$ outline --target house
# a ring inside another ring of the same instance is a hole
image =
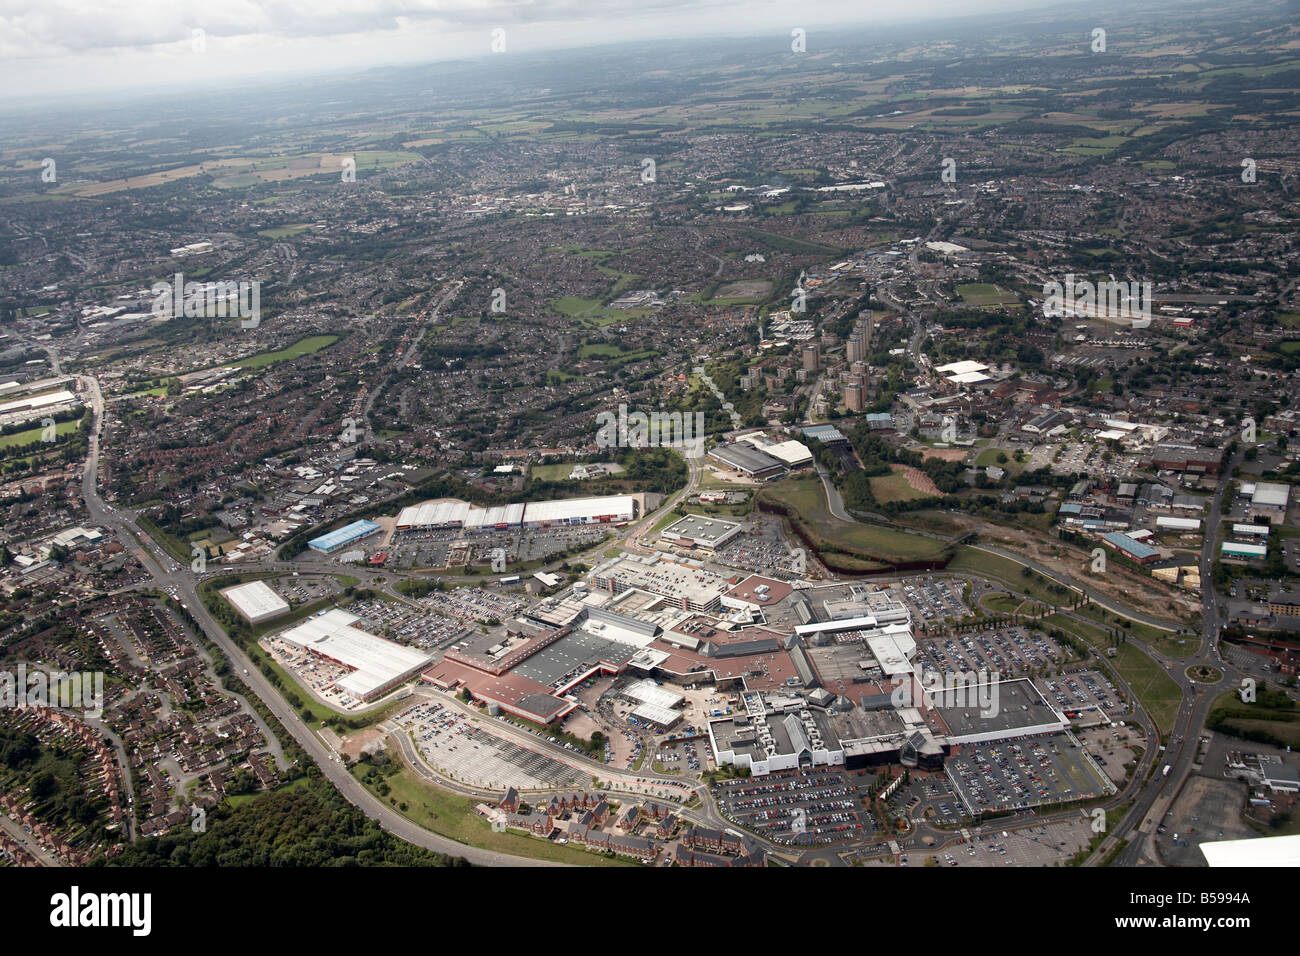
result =
[[[701,850],[719,853],[740,854],[742,847],[741,839],[738,835],[724,831],[698,826],[693,826],[684,833],[682,839],[683,845],[695,850]]]
[[[617,826],[621,829],[628,831],[634,830],[641,819],[641,807],[634,805],[630,805],[622,811],[617,822]]]

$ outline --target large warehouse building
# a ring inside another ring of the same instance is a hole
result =
[[[1173,517],[1163,515],[1156,518],[1156,525],[1158,529],[1169,531],[1192,532],[1200,531],[1201,519]]]
[[[738,442],[714,447],[707,455],[727,468],[756,480],[778,477],[786,473],[786,466],[784,462],[746,442]]]
[[[414,676],[433,659],[428,655],[351,626],[360,618],[336,607],[325,614],[313,617],[277,635],[280,639],[349,669],[351,673],[335,682],[336,688],[359,700],[366,701],[375,699]]]
[[[775,442],[760,433],[742,436],[737,441],[749,444],[768,455],[779,460],[791,468],[795,468],[810,464],[812,460],[812,455],[808,447],[801,442],[794,440]]]
[[[1109,546],[1137,563],[1145,565],[1160,559],[1159,551],[1121,532],[1113,532],[1103,536],[1102,540]]]
[[[448,499],[426,502],[419,505],[402,508],[397,518],[396,527],[398,531],[421,529],[425,530],[464,527],[469,514],[470,505],[466,502]]]
[[[1151,454],[1151,461],[1155,468],[1184,472],[1217,475],[1222,464],[1223,449],[1165,443],[1155,446]]]
[[[1290,486],[1282,483],[1257,482],[1251,497],[1250,516],[1256,519],[1263,518],[1274,524],[1284,522],[1289,502]]]
[[[339,551],[351,545],[380,531],[382,526],[373,521],[361,519],[327,533],[308,542],[309,548],[318,552],[329,554]]]
[[[220,592],[236,611],[253,625],[273,619],[289,611],[290,607],[285,600],[263,581],[257,580],[226,589]]]
[[[477,531],[593,524],[620,524],[635,520],[639,513],[639,499],[631,495],[610,496],[521,503],[483,508],[455,499],[445,499],[403,508],[398,514],[395,527],[398,532],[456,528]]]
[[[526,505],[523,520],[524,526],[532,528],[566,525],[601,524],[607,523],[618,524],[634,520],[638,514],[638,499],[630,494],[603,497],[566,499],[550,501],[532,502]]]
[[[1250,560],[1264,560],[1267,556],[1267,546],[1249,543],[1233,542],[1223,542],[1221,546],[1221,556],[1228,558],[1240,558]]]

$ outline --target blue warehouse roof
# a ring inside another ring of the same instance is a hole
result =
[[[1159,551],[1132,538],[1121,532],[1113,532],[1104,536],[1103,540],[1115,547],[1121,549],[1139,559],[1159,555]]]
[[[341,527],[309,541],[309,547],[316,550],[328,550],[364,537],[379,530],[381,526],[373,521],[362,519]]]

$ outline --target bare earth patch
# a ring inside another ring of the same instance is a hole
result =
[[[915,490],[928,495],[938,496],[942,494],[930,477],[919,469],[914,467],[894,464],[890,466],[893,471],[905,475],[910,486]]]
[[[969,453],[969,449],[957,448],[948,448],[942,449],[926,448],[923,453],[923,458],[938,458],[945,461],[959,461],[964,460]]]
[[[385,734],[376,727],[371,727],[350,734],[342,740],[342,753],[346,756],[355,759],[359,758],[367,746],[383,739]]]

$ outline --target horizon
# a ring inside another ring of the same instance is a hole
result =
[[[365,16],[336,14],[311,30],[303,23],[272,15],[273,3],[256,4],[268,21],[263,29],[223,19],[224,8],[199,17],[169,8],[167,24],[136,16],[136,22],[98,30],[77,26],[81,19],[103,25],[106,12],[61,10],[43,18],[0,14],[0,107],[13,111],[38,93],[44,101],[90,96],[97,101],[149,98],[160,94],[230,90],[316,78],[343,78],[383,69],[480,62],[503,53],[523,57],[660,42],[746,41],[772,36],[774,54],[789,50],[792,29],[805,29],[809,54],[836,46],[836,32],[855,34],[879,26],[897,40],[907,32],[951,21],[954,28],[973,19],[1031,14],[1048,18],[1086,6],[1086,0],[1064,0],[1046,7],[1024,0],[969,0],[956,10],[941,0],[923,0],[900,11],[862,11],[837,0],[815,0],[791,14],[770,1],[759,14],[739,0],[716,0],[682,15],[690,0],[660,0],[653,10],[621,9],[609,16],[581,15],[579,3],[558,4],[554,15],[524,19],[519,4],[505,4],[460,12],[460,19],[400,16],[379,9]],[[740,9],[750,10],[739,34],[729,25]],[[202,73],[184,74],[201,56]],[[95,4],[65,4],[85,8]]]

